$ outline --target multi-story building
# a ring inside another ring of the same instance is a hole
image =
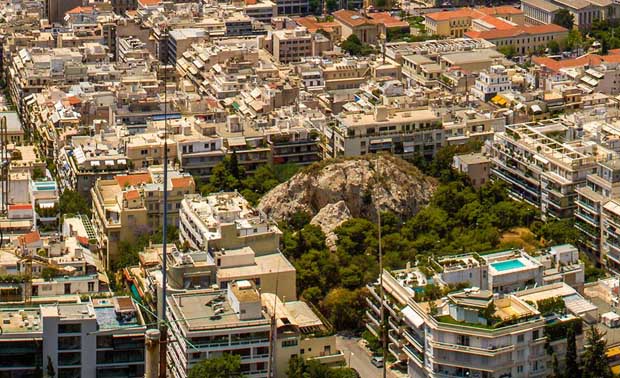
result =
[[[482,38],[494,44],[499,48],[506,47],[513,47],[517,54],[523,55],[532,53],[537,51],[544,50],[551,41],[559,42],[568,37],[568,30],[561,26],[554,24],[549,24],[545,25],[525,26],[515,26],[510,28],[499,30],[494,29],[486,31],[467,31],[464,36],[471,38]]]
[[[271,355],[271,322],[267,313],[263,311],[260,295],[251,282],[242,280],[234,283],[225,290],[213,290],[173,294],[169,296],[168,301],[171,330],[168,334],[169,340],[168,356],[172,377],[177,378],[186,377],[190,368],[197,362],[226,353],[235,354],[241,356],[241,372],[245,377],[266,378],[270,376],[268,368]]]
[[[58,153],[57,163],[59,182],[62,188],[74,190],[86,198],[90,198],[90,191],[98,179],[112,179],[114,176],[128,172],[128,161],[127,156],[119,151],[119,139],[114,135],[101,133],[93,137],[87,136],[76,136],[71,139],[71,144],[63,147]]]
[[[341,37],[344,41],[351,35],[357,36],[360,42],[368,44],[375,44],[378,42],[380,35],[384,30],[384,25],[376,22],[370,18],[359,12],[345,9],[341,9],[333,13],[334,19],[341,27],[342,32]]]
[[[192,249],[204,250],[234,249],[249,246],[259,255],[278,251],[281,232],[275,224],[268,220],[266,216],[250,206],[248,202],[239,193],[226,193],[214,194],[204,197],[197,195],[187,197],[182,201],[180,209],[180,242],[187,241]]]
[[[275,2],[277,6],[277,15],[306,15],[309,11],[309,0],[276,0]]]
[[[613,230],[603,224],[610,221],[604,217],[605,205],[611,200],[620,196],[620,160],[611,160],[598,163],[595,173],[591,173],[587,177],[585,185],[576,189],[577,196],[575,204],[577,206],[574,213],[575,219],[575,227],[581,232],[580,247],[596,260],[603,263],[608,260],[611,262],[607,265],[614,265],[614,258],[618,259],[619,254],[612,253],[608,256],[602,246],[608,239],[613,250],[613,239],[609,239],[609,231]]]
[[[111,180],[98,179],[91,191],[93,207],[93,223],[105,263],[108,267],[116,259],[120,242],[132,242],[137,237],[156,229],[160,229],[163,223],[163,213],[164,209],[162,205],[163,191],[163,167],[148,167],[147,172],[127,175],[117,175]],[[181,202],[185,195],[195,193],[195,182],[191,176],[169,169],[167,186],[168,192],[168,225],[178,225]]]
[[[313,55],[312,47],[313,41],[313,36],[304,27],[298,27],[294,29],[289,29],[277,30],[272,32],[272,54],[277,62],[284,64],[301,61],[304,58]]]
[[[511,195],[539,207],[544,217],[552,218],[571,218],[575,209],[576,189],[585,184],[586,178],[596,167],[596,159],[584,149],[570,143],[577,138],[577,127],[569,121],[558,119],[551,119],[544,121],[507,125],[504,133],[496,133],[494,142],[487,144],[493,165],[491,172],[494,177],[507,183]]]
[[[494,65],[487,70],[480,72],[479,76],[475,81],[474,87],[471,90],[472,94],[482,101],[488,101],[498,93],[512,89],[512,85],[504,66],[498,65]]]
[[[68,303],[19,308],[0,308],[3,332],[0,336],[0,374],[11,376],[35,376],[37,372],[53,370],[59,377],[92,378],[106,376],[136,378],[144,376],[144,333],[146,328],[140,311],[130,297],[113,297],[102,299],[93,299],[80,303]]]
[[[471,154],[454,155],[452,167],[463,174],[467,175],[473,187],[479,188],[489,181],[491,162],[487,157],[480,153],[469,153]]]
[[[208,39],[208,35],[204,29],[194,28],[182,28],[178,29],[169,30],[168,45],[168,64],[176,65],[177,59],[181,57],[186,50],[189,49],[192,44],[199,43]]]
[[[415,268],[383,273],[381,280],[385,297],[381,298],[378,284],[369,285],[367,329],[378,336],[382,324],[380,318],[382,303],[385,310],[388,350],[397,360],[407,364],[409,377],[438,378],[459,376],[463,374],[482,377],[508,376],[529,377],[546,377],[552,369],[548,347],[562,360],[565,352],[567,327],[576,327],[578,345],[582,342],[580,317],[593,315],[597,308],[579,294],[578,290],[583,289],[583,264],[579,263],[577,249],[568,245],[555,247],[539,256],[533,257],[521,252],[510,251],[483,257],[473,254],[444,257],[430,266],[431,271],[424,273]],[[539,309],[540,300],[560,297],[566,305],[566,315],[545,318]],[[453,291],[440,299],[424,297],[419,288],[429,285],[444,289],[461,283],[472,288]],[[563,266],[570,267],[559,281],[556,276]],[[580,289],[576,290],[571,287],[575,278]]]
[[[352,112],[343,112],[337,115],[334,124],[326,124],[322,133],[326,136],[323,148],[326,156],[333,157],[342,156],[346,157],[386,151],[405,158],[412,158],[417,155],[432,156],[444,145],[444,136],[440,117],[430,110],[402,110],[390,109],[384,106],[375,106],[374,113]]]
[[[475,9],[471,8],[462,8],[450,11],[428,13],[424,15],[426,28],[430,34],[454,38],[462,38],[467,31],[482,29],[506,29],[516,25],[524,25],[524,17],[522,11],[511,6],[500,6],[498,7],[484,7]]]
[[[567,9],[573,17],[575,26],[581,29],[586,29],[590,28],[595,20],[614,20],[620,17],[617,5],[611,2],[602,2],[591,0],[526,0],[520,4],[529,22],[535,24],[552,24],[559,9]]]

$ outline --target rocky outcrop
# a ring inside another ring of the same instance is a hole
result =
[[[422,174],[416,167],[398,158],[382,155],[341,160],[328,160],[317,163],[298,173],[289,180],[274,188],[261,199],[258,208],[278,221],[285,220],[297,212],[307,212],[313,217],[320,213],[326,206],[331,205],[315,222],[323,222],[322,228],[333,230],[334,226],[328,224],[332,222],[336,224],[348,212],[347,216],[368,218],[372,220],[376,219],[376,209],[393,212],[404,218],[414,215],[420,208],[428,203],[437,186],[435,180]]]
[[[326,237],[326,245],[330,250],[335,251],[336,247],[337,235],[332,231],[346,221],[351,218],[351,214],[345,202],[343,200],[332,204],[328,204],[321,209],[319,211],[309,223],[320,227]]]

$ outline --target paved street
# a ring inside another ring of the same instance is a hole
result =
[[[342,350],[345,356],[346,361],[348,366],[350,360],[350,366],[358,371],[361,378],[380,378],[382,373],[380,369],[371,364],[369,352],[359,345],[360,338],[348,338],[341,336],[337,336],[337,345],[338,349]],[[399,377],[395,373],[388,369],[387,377],[391,378],[395,378]]]

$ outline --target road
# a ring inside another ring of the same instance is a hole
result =
[[[361,378],[376,378],[381,377],[382,372],[380,368],[378,368],[371,364],[369,352],[360,346],[359,342],[360,338],[348,338],[341,336],[337,336],[336,344],[338,349],[343,351],[347,365],[353,368],[359,372]],[[387,378],[398,378],[398,376],[388,368],[387,373]]]

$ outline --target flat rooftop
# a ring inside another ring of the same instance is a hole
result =
[[[238,316],[227,301],[227,293],[224,289],[214,291],[203,291],[195,293],[179,294],[172,294],[168,302],[177,319],[183,319],[177,323],[189,331],[200,331],[255,326],[269,326],[269,319],[264,313],[262,319],[252,320],[240,320]],[[215,313],[217,309],[212,305],[219,303],[223,311],[217,314]]]
[[[255,257],[255,262],[253,265],[241,266],[237,266],[225,268],[220,268],[217,272],[217,277],[218,281],[227,281],[245,279],[250,279],[260,275],[281,273],[288,272],[295,272],[295,267],[279,252]]]

